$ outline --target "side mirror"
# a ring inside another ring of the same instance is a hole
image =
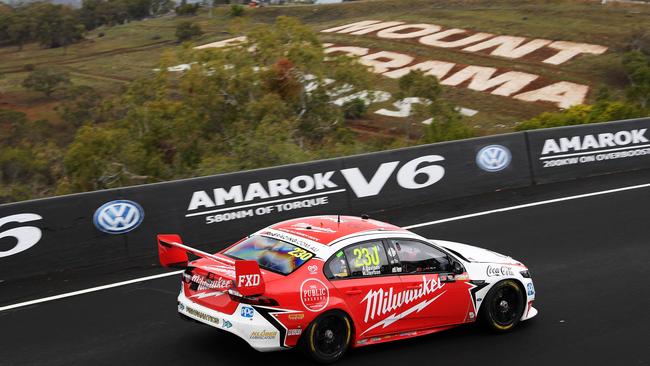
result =
[[[459,275],[465,272],[464,268],[460,262],[456,261],[454,261],[453,264],[453,273],[457,275]]]

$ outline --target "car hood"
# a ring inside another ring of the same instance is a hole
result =
[[[481,263],[512,264],[522,264],[511,257],[485,249],[465,244],[440,240],[429,240],[434,244],[442,247],[470,262]]]

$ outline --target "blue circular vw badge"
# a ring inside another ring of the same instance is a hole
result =
[[[138,227],[144,218],[144,211],[138,203],[128,200],[116,200],[104,204],[95,211],[94,216],[94,225],[101,231],[110,234],[120,234],[128,232]]]
[[[511,159],[511,153],[508,148],[501,145],[490,145],[482,148],[476,155],[476,164],[482,169],[489,172],[496,172],[504,169],[509,166]]]

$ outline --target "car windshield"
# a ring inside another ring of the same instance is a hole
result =
[[[313,257],[313,253],[289,243],[273,238],[257,235],[248,238],[240,242],[227,250],[225,254],[235,259],[250,260],[255,260],[261,268],[286,275],[291,273]]]

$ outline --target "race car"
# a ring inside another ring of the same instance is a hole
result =
[[[348,349],[429,334],[479,320],[496,332],[508,332],[520,322],[534,317],[538,312],[533,306],[535,292],[529,269],[517,260],[491,251],[459,243],[427,239],[397,226],[363,217],[341,216],[315,216],[289,220],[264,228],[214,255],[185,245],[178,234],[162,234],[157,236],[160,263],[166,267],[184,269],[177,309],[183,319],[197,321],[239,336],[257,351],[271,351],[299,347],[317,362],[330,363],[341,358]],[[198,260],[188,262],[188,252],[198,256]]]

